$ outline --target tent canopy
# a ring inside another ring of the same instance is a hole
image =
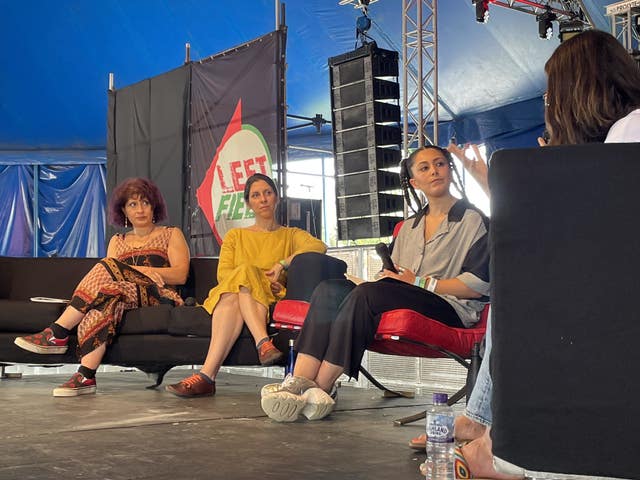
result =
[[[260,36],[275,28],[275,0],[254,0],[239,2],[200,0],[113,0],[106,2],[27,0],[20,2],[3,2],[0,8],[4,24],[0,32],[0,59],[5,71],[0,77],[0,150],[43,149],[103,149],[106,143],[106,123],[108,74],[114,72],[116,89],[180,66],[185,59],[185,42],[191,45],[191,60],[198,60]],[[541,104],[539,98],[545,87],[543,65],[558,44],[557,36],[549,41],[539,39],[534,16],[492,6],[488,24],[476,24],[474,10],[469,0],[449,0],[438,4],[440,119],[456,121],[444,130],[464,141],[479,141],[497,134],[507,137],[513,132],[541,124]],[[330,120],[330,109],[327,58],[355,48],[355,20],[361,12],[349,6],[339,6],[337,0],[308,0],[286,2],[288,37],[287,103],[291,114],[313,117],[317,113]],[[401,1],[381,0],[370,6],[369,12],[374,24],[370,33],[382,48],[401,50]],[[330,148],[330,135],[317,135],[313,127],[291,131],[291,144]],[[586,0],[584,4],[600,29],[609,30],[604,11],[605,0]],[[0,156],[0,162],[12,162],[6,157]],[[501,108],[519,104],[517,108]]]
[[[116,88],[133,85],[180,67],[185,60],[185,43],[190,43],[191,61],[197,61],[250,41],[275,29],[275,0],[224,1],[220,0],[113,0],[97,2],[82,0],[25,0],[21,2],[0,1],[0,64],[4,66],[0,81],[0,190],[5,208],[0,216],[0,255],[71,256],[99,256],[104,254],[105,169],[109,72],[114,74]],[[438,71],[441,127],[438,143],[445,144],[454,135],[459,142],[484,142],[488,148],[533,146],[543,127],[543,105],[540,97],[545,88],[544,64],[560,42],[540,40],[535,16],[490,5],[490,22],[476,24],[474,8],[469,0],[445,0],[438,3]],[[286,79],[288,114],[331,119],[328,59],[355,49],[355,22],[361,11],[332,0],[296,0],[285,3],[288,30]],[[380,0],[369,7],[373,25],[369,35],[383,48],[401,51],[402,1]],[[288,140],[289,148],[289,161],[331,156],[331,127],[324,124],[319,135],[313,126],[290,130]],[[597,28],[609,30],[604,10],[607,0],[582,0]],[[321,166],[324,173],[326,161],[304,163],[304,171]],[[331,203],[323,181],[323,203]],[[289,119],[289,126],[299,125],[301,120]],[[325,223],[331,223],[324,208]]]

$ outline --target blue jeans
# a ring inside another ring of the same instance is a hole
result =
[[[491,347],[491,332],[492,316],[490,310],[487,322],[485,351],[474,387],[467,403],[465,410],[464,415],[473,420],[486,426],[491,426],[492,420],[491,402],[492,394],[492,381],[489,368]]]

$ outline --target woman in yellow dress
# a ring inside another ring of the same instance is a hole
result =
[[[244,200],[255,215],[255,224],[249,227],[232,229],[226,234],[221,247],[217,275],[218,285],[211,290],[203,306],[212,316],[212,334],[208,352],[200,372],[167,387],[168,391],[182,397],[191,397],[215,394],[215,378],[220,367],[246,324],[254,339],[261,364],[266,366],[276,363],[283,355],[273,344],[267,333],[268,308],[283,293],[283,286],[280,282],[280,277],[297,254],[307,252],[326,253],[326,245],[303,230],[279,225],[276,218],[278,199],[277,189],[272,179],[262,174],[255,174],[247,179],[244,191]]]

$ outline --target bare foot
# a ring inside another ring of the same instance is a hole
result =
[[[464,442],[473,440],[482,436],[486,430],[487,427],[464,416],[457,416],[454,421],[454,438],[458,441]],[[422,434],[412,439],[409,443],[409,447],[416,450],[424,450],[426,446],[426,442],[427,438],[426,434]]]
[[[473,440],[481,437],[487,429],[487,427],[463,415],[458,415],[454,421],[454,435],[455,439],[460,441],[469,440]]]
[[[485,429],[485,433],[480,437],[463,446],[462,452],[470,471],[474,478],[483,478],[499,480],[521,480],[525,477],[514,476],[498,473],[494,468],[493,463],[492,446],[489,434],[489,429]]]

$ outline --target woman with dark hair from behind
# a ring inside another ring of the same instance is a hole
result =
[[[380,280],[357,285],[347,280],[328,280],[321,283],[314,290],[305,322],[297,342],[298,355],[293,374],[280,383],[263,386],[261,405],[267,415],[275,421],[295,421],[300,414],[311,420],[321,419],[333,411],[335,382],[342,373],[356,379],[364,351],[373,340],[382,313],[399,308],[412,309],[447,325],[462,328],[474,325],[488,300],[489,282],[488,273],[487,218],[464,198],[458,200],[450,191],[451,186],[459,177],[449,153],[438,146],[426,146],[413,152],[407,160],[401,163],[401,182],[408,202],[417,201],[416,214],[404,222],[395,241],[391,257],[399,273],[384,269]],[[427,200],[426,204],[417,191],[422,192]]]
[[[126,228],[131,227],[130,231],[114,235],[108,244],[107,257],[98,262],[84,277],[74,292],[69,305],[55,322],[40,333],[16,338],[15,344],[24,349],[38,354],[59,354],[67,352],[69,331],[77,326],[78,346],[77,350],[81,365],[71,379],[53,390],[53,395],[63,397],[96,393],[95,373],[107,349],[117,332],[117,328],[126,310],[165,303],[182,306],[183,301],[171,285],[180,285],[186,281],[189,267],[189,250],[181,230],[173,227],[160,226],[155,223],[166,219],[166,205],[158,188],[152,181],[142,178],[132,178],[124,181],[114,188],[109,205],[109,218],[112,225]]]
[[[610,34],[596,30],[589,30],[573,37],[559,46],[546,63],[547,90],[544,96],[546,129],[550,135],[548,143],[541,138],[537,140],[541,146],[550,145],[554,146],[604,142],[609,143],[640,142],[640,68],[620,43]],[[489,429],[492,419],[491,405],[492,383],[488,368],[491,344],[488,337],[487,347],[475,386],[465,410],[465,417],[456,418],[456,436],[475,439],[461,448],[474,476],[493,479],[514,478],[510,476],[499,474],[494,470]],[[448,148],[462,161],[465,167],[489,195],[486,162],[481,158],[479,150],[474,146],[475,159],[466,158],[463,150],[452,144]],[[490,315],[487,334],[492,324]]]
[[[559,46],[546,63],[547,89],[545,96],[545,124],[550,136],[549,145],[566,145],[599,142],[623,142],[640,141],[639,123],[640,119],[640,68],[620,43],[610,34],[596,30],[590,30],[571,38]]]
[[[169,392],[182,397],[195,397],[215,394],[215,378],[223,362],[246,324],[255,342],[260,363],[265,366],[277,363],[284,355],[273,344],[267,333],[267,323],[268,309],[284,292],[285,273],[292,259],[298,254],[306,252],[326,253],[326,245],[302,229],[281,226],[277,221],[278,191],[272,179],[262,174],[255,174],[247,179],[244,190],[244,201],[255,214],[255,224],[245,228],[233,228],[226,233],[220,251],[217,275],[218,284],[210,292],[203,306],[212,317],[212,334],[207,355],[200,371],[166,388]]]

